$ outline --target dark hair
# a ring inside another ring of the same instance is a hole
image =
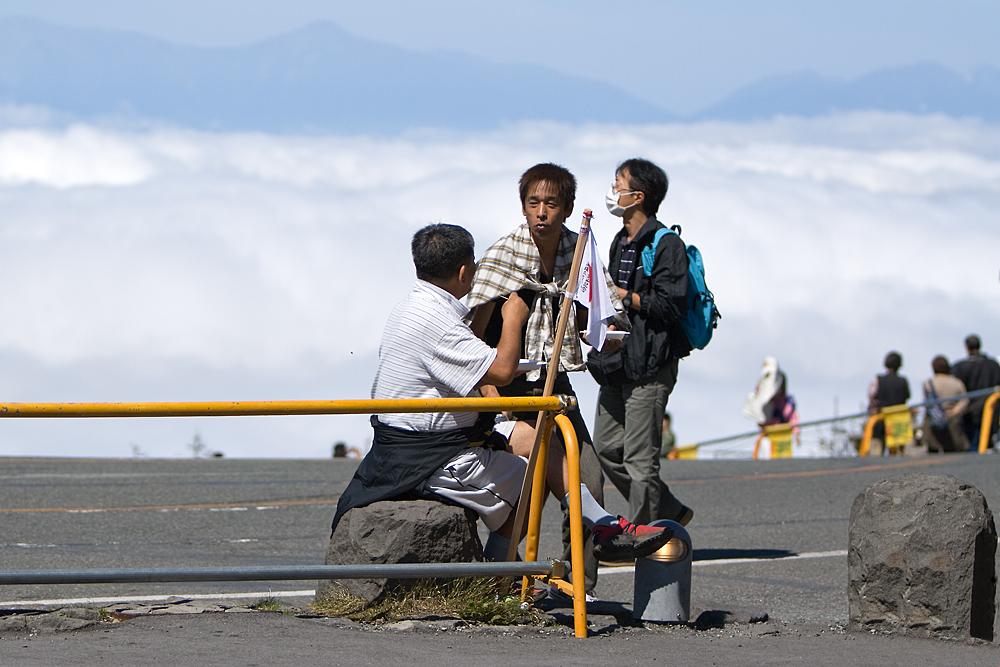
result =
[[[902,364],[902,357],[900,353],[893,351],[888,353],[884,361],[884,366],[891,371],[898,371]]]
[[[417,278],[427,281],[440,280],[447,280],[456,275],[461,267],[474,259],[474,239],[468,231],[459,226],[447,224],[433,224],[420,229],[412,239],[411,250]]]
[[[981,341],[979,337],[975,334],[971,334],[965,338],[965,345],[968,351],[978,351],[981,346]]]
[[[934,357],[931,363],[932,369],[936,374],[950,374],[950,365],[946,357],[942,355]]]
[[[659,207],[667,193],[669,182],[666,173],[659,167],[650,161],[639,158],[632,158],[621,163],[616,170],[616,176],[627,170],[630,189],[643,192],[644,196],[642,207],[645,214],[650,217],[655,216]]]
[[[519,192],[522,205],[524,205],[531,187],[537,182],[548,182],[555,188],[563,206],[567,208],[573,205],[575,201],[575,195],[577,182],[573,174],[563,167],[552,163],[541,163],[530,168],[523,173],[519,181]]]

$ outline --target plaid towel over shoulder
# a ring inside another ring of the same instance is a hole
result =
[[[525,288],[538,292],[528,318],[524,352],[527,359],[548,362],[552,354],[557,323],[556,312],[568,283],[578,234],[563,226],[556,257],[553,280],[547,283],[541,283],[541,260],[527,224],[522,224],[510,234],[500,239],[487,250],[478,265],[472,290],[466,298],[466,304],[470,309],[468,321],[473,317],[477,306]],[[567,328],[563,341],[559,366],[561,371],[577,371],[585,369],[581,342],[574,317]],[[618,291],[605,269],[605,282],[617,315],[614,323],[619,329],[626,330],[630,328]],[[533,381],[541,376],[540,370],[530,371],[526,379]]]

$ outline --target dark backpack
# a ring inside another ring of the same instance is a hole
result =
[[[688,261],[688,309],[680,323],[691,347],[697,349],[704,349],[711,340],[721,315],[716,306],[714,296],[707,286],[703,261],[700,251],[693,245],[686,245]],[[652,244],[641,252],[642,267],[646,275],[650,277],[653,266],[656,247],[663,236],[669,233],[674,233],[680,237],[681,228],[676,225],[672,229],[664,228],[657,230]]]

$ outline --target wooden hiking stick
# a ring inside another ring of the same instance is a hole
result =
[[[560,361],[562,344],[576,290],[585,245],[588,239],[590,223],[593,217],[592,209],[585,209],[575,249],[566,291],[563,297],[552,353],[547,370],[547,374],[542,396],[547,397],[552,395]],[[528,507],[533,478],[548,411],[542,409],[538,414],[535,428],[536,432],[517,507],[511,542],[507,556],[507,562],[515,560]]]

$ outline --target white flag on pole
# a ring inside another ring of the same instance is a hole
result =
[[[588,308],[587,341],[599,352],[603,347],[608,329],[608,320],[615,316],[614,306],[607,290],[604,268],[592,229],[588,229],[588,240],[585,246],[574,300]]]

